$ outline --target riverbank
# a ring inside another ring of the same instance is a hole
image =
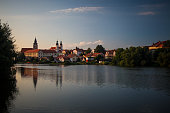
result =
[[[40,63],[36,62],[19,62],[16,64],[47,64],[51,66],[66,65],[108,65],[112,66],[125,67],[133,67],[131,68],[135,67],[133,68],[138,67],[163,67],[165,66],[161,66],[153,64],[148,66],[125,66],[115,65],[111,63],[113,62],[103,62],[99,63],[93,62],[61,62],[57,63],[53,62]],[[166,68],[170,68],[170,67],[164,67]]]

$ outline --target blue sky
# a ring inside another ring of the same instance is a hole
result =
[[[77,46],[81,48],[86,48],[88,47],[95,48],[97,44],[101,44],[107,49],[114,49],[122,47],[125,48],[131,46],[137,46],[150,45],[154,42],[161,40],[166,40],[170,39],[170,0],[0,0],[0,19],[2,19],[2,22],[7,22],[10,26],[12,30],[13,36],[15,36],[16,44],[19,49],[23,47],[31,47],[35,37],[36,36],[39,44],[39,48],[50,48],[51,46],[55,46],[56,40],[63,41],[64,48],[74,48]]]

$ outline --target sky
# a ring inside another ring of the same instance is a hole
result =
[[[25,47],[32,47],[35,37],[37,38],[39,49],[48,49],[53,46],[55,46],[57,40],[62,41],[64,49],[74,49],[77,45],[77,47],[86,49],[89,47],[93,49],[98,45],[102,45],[106,49],[111,49],[124,48],[132,46],[146,46],[158,41],[169,40],[170,38],[170,0],[0,0],[0,18],[3,23],[8,23],[12,31],[13,36],[16,41],[15,43],[18,50]]]

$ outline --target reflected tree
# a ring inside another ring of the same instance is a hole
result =
[[[1,75],[2,74],[5,76],[11,76],[8,80],[6,79],[2,79],[2,78],[1,76],[0,89],[1,90],[0,97],[0,113],[9,113],[10,111],[10,109],[13,105],[13,100],[15,100],[17,93],[18,95],[18,90],[16,86],[16,80],[14,76],[15,72],[14,74],[14,71],[12,71],[8,70],[10,71],[6,72],[1,71]],[[12,76],[13,74],[13,78]]]

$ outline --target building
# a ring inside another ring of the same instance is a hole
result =
[[[39,49],[38,48],[38,44],[36,38],[36,36],[33,44],[33,48],[23,48],[21,49],[21,53],[23,53],[29,50]]]
[[[148,46],[149,50],[155,50],[161,48],[168,48],[170,47],[165,47],[164,44],[168,41],[160,41],[156,43],[154,43],[150,46],[149,47]]]
[[[105,59],[111,59],[116,55],[116,51],[114,50],[107,50],[105,54]]]
[[[74,54],[70,54],[66,57],[70,58],[71,63],[72,62],[76,62],[78,58],[78,56]]]
[[[78,57],[80,54],[84,54],[84,50],[83,49],[79,49],[77,46],[76,49],[73,50],[73,54],[76,54]]]
[[[57,58],[55,58],[61,62],[70,62],[70,61],[69,57],[62,55],[58,56]]]
[[[33,44],[33,49],[38,49],[38,44],[36,38],[36,36]]]
[[[62,53],[63,49],[63,45],[61,40],[59,45],[58,41],[57,40],[56,45],[56,47],[51,47],[50,50],[54,50],[59,53]]]
[[[25,57],[28,58],[30,57],[39,58],[39,51],[41,50],[37,49],[32,49],[34,50],[28,50],[24,52]]]
[[[52,56],[55,57],[57,57],[57,52],[54,50],[45,50],[36,49],[32,50],[29,50],[25,52],[24,53],[25,57],[29,57],[40,58],[44,58],[44,57],[48,58]]]
[[[104,57],[104,54],[102,53],[89,53],[85,55],[84,54],[84,58],[83,61],[90,62],[94,61],[95,60],[95,56],[96,58],[99,54],[100,55]]]
[[[55,57],[57,57],[57,52],[54,50],[40,50],[39,53],[39,58],[43,58],[44,57],[48,58],[52,56]]]

